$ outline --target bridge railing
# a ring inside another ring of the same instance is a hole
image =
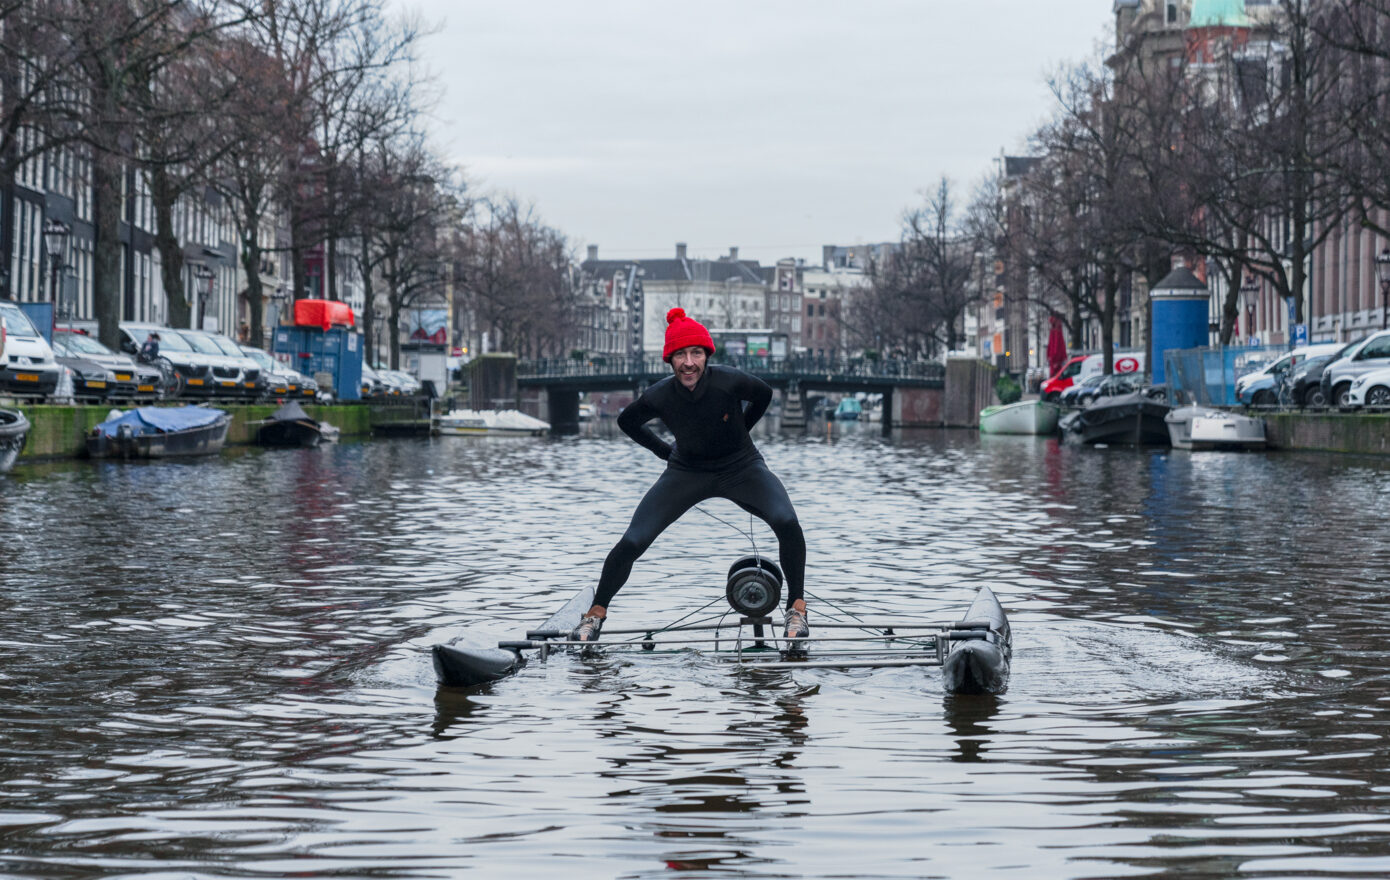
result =
[[[923,380],[944,380],[945,368],[941,363],[892,359],[837,358],[805,356],[779,358],[746,356],[717,356],[712,362],[730,365],[754,374],[788,376],[829,376],[875,379],[901,378]],[[648,375],[670,373],[670,367],[657,356],[631,357],[609,356],[582,360],[559,358],[522,361],[517,364],[517,377],[531,379],[592,377],[639,374]]]

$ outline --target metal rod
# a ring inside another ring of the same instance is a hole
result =
[[[737,638],[730,636],[722,638],[663,639],[656,638],[617,642],[561,640],[550,640],[546,643],[553,647],[593,647],[604,648],[631,647],[640,648],[647,642],[660,646],[684,645],[723,644],[735,645],[741,641]],[[792,643],[809,645],[834,642],[844,643],[885,642],[909,641],[922,644],[923,648],[935,642],[935,636],[919,635],[897,635],[827,636],[802,639],[791,639],[768,637],[762,641],[777,643]],[[749,638],[741,640],[750,644],[755,640]]]
[[[812,668],[834,669],[939,666],[939,662],[931,658],[909,660],[849,661],[795,661],[749,662],[734,664],[737,669],[779,669]]]
[[[877,657],[897,657],[902,659],[925,658],[930,659],[933,663],[937,662],[935,652],[901,650],[895,649],[886,649],[879,651],[853,650],[839,651],[816,651],[812,656],[818,659],[828,657],[851,657],[866,658]],[[748,652],[744,654],[715,654],[709,655],[714,659],[721,662],[738,663],[750,663],[749,657],[757,657],[759,652]]]
[[[823,629],[888,629],[925,630],[938,631],[951,629],[956,624],[939,622],[919,623],[891,621],[836,622],[817,620],[812,627]],[[739,628],[736,620],[731,621],[689,624],[681,624],[670,627],[618,628],[605,628],[601,631],[606,635],[657,635],[667,632],[697,631],[727,629],[734,630]],[[776,627],[784,626],[782,621],[774,623]]]

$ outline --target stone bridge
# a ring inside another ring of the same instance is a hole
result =
[[[951,361],[949,366],[932,362],[889,359],[857,359],[802,357],[777,358],[722,356],[712,362],[740,368],[762,379],[783,395],[782,424],[791,427],[804,417],[808,395],[817,392],[854,393],[861,392],[883,394],[882,426],[885,431],[895,427],[976,426],[978,410],[989,403],[992,395],[992,369],[977,361]],[[636,394],[648,385],[672,374],[669,366],[657,356],[516,361],[511,355],[485,355],[470,364],[470,405],[476,409],[494,408],[516,398],[517,391],[531,389],[536,395],[540,417],[550,422],[555,433],[572,433],[578,430],[580,393],[625,391]],[[949,384],[954,393],[945,394]],[[961,407],[953,404],[960,397]]]

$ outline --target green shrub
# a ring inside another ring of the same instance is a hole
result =
[[[995,382],[995,392],[1002,404],[1009,404],[1019,401],[1022,396],[1022,389],[1018,382],[1011,376],[1003,373]]]

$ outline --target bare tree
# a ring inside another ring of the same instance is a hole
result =
[[[1305,322],[1305,291],[1309,257],[1357,203],[1339,169],[1346,169],[1354,151],[1355,81],[1348,67],[1348,54],[1319,37],[1309,0],[1281,0],[1268,38],[1204,65],[1199,76],[1190,76],[1184,118],[1174,134],[1161,177],[1163,192],[1187,194],[1188,204],[1177,201],[1158,228],[1171,240],[1219,261],[1229,285],[1222,332],[1228,339],[1242,277],[1249,273],[1265,278],[1280,296],[1294,303],[1294,323]]]
[[[246,28],[227,38],[220,47],[220,63],[238,85],[223,107],[222,122],[217,131],[218,161],[210,170],[208,180],[229,205],[236,233],[240,260],[247,278],[249,341],[256,346],[264,345],[263,289],[260,271],[266,251],[274,251],[278,245],[263,240],[263,236],[282,208],[276,197],[282,192],[286,146],[283,135],[300,113],[293,92],[285,88],[285,70],[257,37],[257,28]]]
[[[1333,50],[1345,53],[1343,92],[1345,102],[1343,115],[1354,136],[1354,147],[1333,172],[1341,184],[1355,197],[1354,212],[1362,225],[1390,238],[1390,226],[1385,219],[1390,213],[1390,130],[1384,121],[1390,117],[1390,0],[1332,0],[1320,7],[1311,19],[1311,26],[1318,38]]]
[[[1057,113],[1035,136],[1036,149],[1044,158],[1038,170],[1028,176],[1032,266],[1043,283],[1072,303],[1077,322],[1073,326],[1073,344],[1079,344],[1079,319],[1086,314],[1098,321],[1105,372],[1112,372],[1116,313],[1134,272],[1150,268],[1143,221],[1151,195],[1141,157],[1154,143],[1154,117],[1135,106],[1136,97],[1144,94],[1142,69],[1126,66],[1113,67],[1094,63],[1073,65],[1051,81],[1051,88],[1057,100]]]
[[[506,347],[523,357],[559,356],[567,352],[572,336],[574,300],[569,285],[569,253],[564,235],[540,222],[532,207],[523,205],[513,196],[482,203],[483,216],[466,231],[459,275],[463,291],[481,327],[487,328],[496,345]]]
[[[277,200],[288,210],[294,297],[301,297],[307,290],[306,257],[312,249],[322,251],[324,294],[337,298],[335,269],[337,241],[351,231],[350,206],[342,205],[343,189],[356,174],[357,152],[372,138],[403,129],[416,112],[402,79],[392,79],[409,60],[420,30],[408,21],[393,22],[386,14],[384,0],[234,0],[246,8],[251,22],[249,37],[282,71],[281,101],[288,110],[278,137],[285,164],[278,181]]]
[[[413,136],[381,141],[368,157],[368,174],[360,184],[375,193],[375,198],[363,202],[359,220],[364,242],[363,266],[378,271],[385,287],[387,333],[390,340],[390,362],[393,370],[400,365],[400,325],[405,311],[438,300],[442,309],[442,292],[448,276],[454,230],[462,224],[466,205],[463,193],[449,187],[453,176],[426,148],[421,137]]]
[[[184,244],[175,228],[175,209],[181,199],[201,197],[211,173],[235,141],[226,134],[240,122],[234,112],[247,110],[243,94],[246,84],[239,76],[239,65],[227,63],[237,56],[240,44],[223,38],[222,31],[239,23],[236,18],[223,18],[219,30],[202,23],[182,51],[149,78],[133,87],[141,90],[142,107],[156,111],[139,114],[134,123],[139,165],[148,187],[155,224],[154,244],[160,255],[161,278],[166,298],[169,324],[176,327],[192,327],[192,307],[184,292]]]
[[[118,323],[122,316],[121,243],[119,239],[124,173],[141,151],[138,122],[153,123],[172,109],[150,100],[161,71],[222,23],[218,8],[210,3],[202,5],[184,0],[87,0],[81,3],[54,5],[54,19],[71,41],[75,75],[69,87],[82,96],[79,132],[91,156],[93,210],[95,231],[93,275],[95,308],[101,341],[114,349],[119,343]]]

